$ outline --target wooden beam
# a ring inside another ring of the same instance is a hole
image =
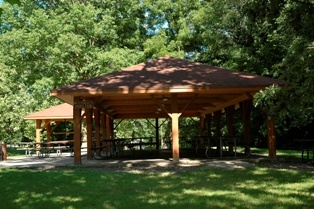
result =
[[[47,137],[47,141],[50,142],[51,140],[51,124],[49,119],[49,123],[47,123],[46,127]]]
[[[100,116],[101,130],[101,137],[102,139],[106,138],[106,115],[103,113],[102,112]]]
[[[86,121],[87,137],[87,158],[88,160],[92,160],[93,157],[91,147],[92,149],[92,142],[93,144],[92,139],[93,141],[92,137],[93,131],[92,126],[93,128],[92,121],[92,117],[93,109],[88,108],[90,109],[85,109],[86,115]]]
[[[100,110],[96,109],[94,109],[94,120],[95,130],[95,134],[96,146],[100,146]]]
[[[213,108],[209,108],[204,111],[201,112],[202,115],[204,115],[212,113],[218,110],[221,110],[228,107],[229,106],[231,106],[243,101],[248,100],[250,98],[246,92],[245,94],[243,94],[233,99],[229,100],[228,101],[221,104],[220,105]]]
[[[49,126],[51,121],[49,120],[51,119],[45,119],[44,121],[44,125],[41,127],[43,131],[45,128],[47,128],[48,124]]]
[[[240,105],[242,110],[243,122],[243,129],[244,135],[243,135],[245,151],[245,154],[248,155],[250,154],[250,142],[251,144],[250,135],[250,118],[252,107],[252,100],[247,100],[240,103]]]
[[[165,105],[160,101],[162,100],[159,101],[156,97],[155,99],[154,95],[151,95],[151,97],[155,102],[161,110],[162,110],[167,114],[169,114],[169,110],[165,108]]]
[[[157,95],[151,95],[151,97],[149,98],[136,98],[137,100],[133,98],[126,99],[122,100],[102,100],[102,103],[98,103],[110,108],[114,109],[117,108],[127,108],[139,106],[150,106],[158,103],[159,104],[169,104],[171,103],[170,99],[169,101],[162,101],[162,97],[161,97]],[[195,103],[205,104],[209,104],[210,107],[209,101],[210,102],[226,102],[225,100],[221,98],[211,97],[206,97],[205,95],[201,95],[204,97],[198,97],[198,95],[195,99],[194,97],[199,94],[190,94],[187,96],[179,97],[178,100],[178,104],[183,105],[185,105],[191,102],[191,98],[192,100],[193,98]]]
[[[172,121],[172,150],[173,162],[179,162],[179,128],[179,118],[181,114],[182,113],[172,113],[168,115],[171,117]]]
[[[51,130],[52,133],[63,121],[57,121],[55,125]]]
[[[226,118],[227,122],[228,138],[228,150],[229,154],[231,154],[233,153],[234,145],[234,132],[233,128],[234,116],[235,108],[234,106],[230,106],[226,108]]]
[[[192,98],[191,100],[190,98],[190,101],[186,103],[186,104],[182,109],[180,112],[182,113],[183,112],[190,106],[197,97],[199,95],[195,94]],[[178,101],[177,102],[178,104]]]
[[[37,120],[36,121],[36,142],[41,142],[41,132],[42,128],[41,125],[42,121],[43,120],[39,119]]]
[[[159,119],[157,118],[155,118],[155,130],[156,144],[156,149],[159,150],[160,149],[160,145],[159,132]]]
[[[222,154],[218,152],[221,152],[222,147],[220,146],[221,130],[221,121],[222,111],[220,110],[214,112],[214,119],[213,117],[215,126],[215,132],[214,136],[217,144],[217,153],[216,153],[217,155]]]
[[[200,116],[200,137],[201,135],[200,142],[202,144],[204,144],[204,140],[205,126],[205,116]]]
[[[74,108],[73,106],[74,129],[74,164],[80,165],[81,163],[82,165],[81,158],[81,115],[82,109]],[[76,97],[74,100],[80,100],[80,99]]]
[[[205,117],[207,124],[207,133],[210,141],[212,138],[211,128],[212,126],[212,114],[207,114]]]
[[[115,115],[112,113],[113,112],[108,109],[110,108],[104,108],[101,104],[97,103],[98,104],[93,105],[98,109],[103,113],[104,113],[109,116],[112,117]]]
[[[85,97],[87,98],[100,97],[111,99],[120,99],[118,98],[124,99],[126,96],[131,97],[138,97],[143,98],[143,95],[157,94],[162,95],[162,94],[177,93],[192,94],[190,93],[207,94],[211,94],[215,95],[219,94],[236,93],[241,93],[249,91],[255,93],[266,88],[265,84],[260,86],[251,86],[248,88],[247,86],[237,87],[232,86],[230,87],[208,88],[209,87],[201,88],[189,88],[191,87],[183,88],[174,88],[163,90],[165,89],[146,89],[148,88],[142,89],[143,88],[134,89],[124,88],[126,89],[108,90],[110,89],[102,90],[98,89],[81,92],[83,91],[72,92],[70,96],[68,95],[62,95],[62,92],[58,92],[54,91],[51,92],[51,96],[55,96],[59,98],[64,101],[66,101],[72,104],[71,97]]]
[[[114,124],[113,123],[113,119],[108,116],[106,116],[106,139],[111,139],[115,138],[113,137],[114,131],[114,127],[113,129]]]
[[[163,112],[153,113],[142,114],[136,113],[132,113],[118,114],[113,118],[116,119],[137,119],[154,118],[169,118],[169,114],[166,114],[166,113],[162,111]],[[200,117],[200,112],[196,111],[184,111],[180,117]]]

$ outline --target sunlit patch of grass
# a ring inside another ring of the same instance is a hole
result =
[[[62,204],[62,203],[69,202],[80,202],[84,200],[80,197],[66,196],[57,196],[51,199],[54,201],[54,202]]]
[[[82,178],[81,179],[77,179],[75,182],[79,184],[85,184],[86,183],[86,179]]]
[[[277,157],[282,158],[293,159],[300,160],[301,158],[301,151],[297,150],[287,150],[277,149],[276,152]],[[268,149],[264,148],[260,148],[252,147],[251,149],[251,153],[253,154],[257,154],[261,155],[268,156]]]

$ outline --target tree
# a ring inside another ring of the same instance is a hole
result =
[[[312,98],[314,97],[314,92],[312,87],[314,83],[314,64],[313,52],[314,30],[312,27],[314,15],[314,4],[310,1],[284,1],[274,0],[266,2],[255,1],[248,1],[243,10],[243,14],[247,15],[249,26],[254,25],[252,35],[254,42],[253,49],[249,56],[255,56],[256,62],[255,68],[260,66],[262,70],[260,74],[286,80],[291,84],[274,95],[270,95],[264,94],[272,108],[278,118],[278,124],[282,124],[285,131],[293,127],[307,126],[306,125],[314,122],[314,102]]]
[[[2,5],[4,10],[0,27],[0,62],[2,66],[8,73],[0,85],[6,87],[6,83],[24,86],[19,88],[10,87],[10,91],[2,90],[14,98],[26,99],[32,101],[31,105],[19,108],[19,112],[14,115],[10,116],[10,120],[22,120],[23,116],[30,112],[45,108],[58,102],[50,97],[50,90],[60,86],[103,74],[143,61],[143,53],[139,50],[141,46],[136,44],[141,36],[139,22],[135,22],[128,28],[129,32],[123,32],[123,25],[119,23],[126,22],[127,26],[131,21],[128,16],[134,10],[138,11],[138,7],[130,7],[131,2],[134,6],[136,1],[131,1],[127,4],[117,4],[113,1],[107,1],[108,5],[96,6],[98,1],[92,1],[81,3],[77,1],[65,1],[54,3],[50,1],[36,1],[26,0],[21,3],[20,7],[13,7],[7,4]],[[2,126],[11,127],[10,130],[14,130],[13,126],[17,127],[17,132],[24,132],[22,126],[10,123],[6,120],[1,120]],[[18,104],[10,101],[3,104],[4,112],[8,111]],[[120,14],[119,22],[115,15]],[[125,36],[123,40],[119,38]]]
[[[193,52],[195,47],[191,47],[194,41],[192,40],[190,35],[193,24],[191,19],[194,13],[197,13],[199,8],[201,7],[201,1],[197,0],[185,0],[181,1],[163,0],[154,1],[150,0],[143,1],[143,6],[145,10],[146,17],[145,18],[145,23],[148,33],[150,37],[144,44],[144,52],[147,58],[155,58],[160,56],[169,55],[182,58],[189,54],[190,50]]]
[[[262,118],[264,109],[270,109],[277,114],[278,123],[283,133],[290,128],[313,123],[314,119],[313,100],[313,76],[314,6],[311,0],[296,1],[290,0],[271,0],[267,1],[249,0],[213,0],[209,1],[197,0],[137,0],[121,1],[111,0],[103,1],[93,0],[89,1],[75,0],[21,0],[20,6],[13,6],[5,2],[15,3],[19,1],[8,0],[1,4],[3,10],[0,23],[0,65],[3,76],[0,81],[1,95],[5,95],[10,103],[3,103],[1,107],[3,114],[14,109],[14,100],[25,99],[31,103],[20,109],[18,114],[20,118],[27,113],[47,107],[58,102],[49,96],[50,89],[106,73],[156,57],[167,55],[184,58],[230,69],[283,79],[291,83],[288,87],[281,90],[272,87],[257,96],[255,102],[257,108],[253,114],[258,118]],[[13,115],[9,118],[0,122],[1,127],[14,127],[7,121],[13,121]],[[28,127],[17,122],[15,127],[21,132]]]
[[[20,5],[20,0],[4,0],[4,2],[6,2],[12,5],[14,5],[15,4]],[[0,17],[1,17],[3,10],[4,9],[0,8]]]
[[[217,65],[236,70],[254,73],[274,78],[279,78],[287,81],[291,84],[286,88],[279,91],[272,88],[262,93],[257,96],[256,104],[264,104],[264,107],[260,106],[254,111],[259,111],[263,108],[270,109],[276,113],[277,122],[282,133],[286,132],[293,127],[310,125],[314,122],[313,100],[314,94],[312,86],[314,81],[313,76],[313,50],[314,32],[312,27],[314,18],[314,3],[311,1],[287,1],[273,0],[269,1],[248,0],[244,1],[211,1],[202,8],[203,12],[199,12],[195,17],[198,21],[195,22],[199,32],[195,34],[197,40],[203,40],[197,49],[195,59],[210,64]],[[262,110],[260,114],[264,114]]]

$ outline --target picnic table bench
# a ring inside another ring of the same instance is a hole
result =
[[[102,140],[100,145],[96,146],[94,142],[93,145],[90,149],[92,150],[93,155],[93,159],[104,159],[115,156],[123,156],[123,152],[125,147],[132,151],[133,156],[137,147],[140,150],[145,149],[145,146],[150,146],[150,149],[152,149],[152,146],[157,144],[155,143],[157,142],[153,142],[153,137],[144,138],[146,137],[142,138],[128,138],[108,139],[104,139]]]
[[[65,151],[70,152],[70,155],[73,156],[74,156],[74,151],[73,153],[74,145],[74,141],[72,140],[66,140],[64,141],[51,141],[46,144],[46,149],[55,150],[57,154],[58,155],[62,155],[62,152]]]
[[[103,151],[103,150],[107,148],[107,146],[103,145],[101,146],[94,146],[91,148],[90,148],[92,151],[92,158],[95,159],[104,159],[110,157],[108,156],[102,155]]]
[[[133,153],[134,154],[136,147],[140,150],[146,149],[144,148],[147,146],[149,146],[150,150],[152,150],[152,146],[155,145],[156,147],[156,142],[153,141],[153,137],[145,137],[143,138],[132,138],[126,139],[125,143],[124,141],[124,146],[130,149]]]
[[[34,143],[32,142],[19,142],[21,143],[17,143],[18,148],[17,146],[16,150],[21,150],[25,151],[25,156],[32,156],[34,151],[36,151],[36,147]]]
[[[233,148],[232,152],[234,153],[234,157],[238,156],[237,155],[237,143],[238,139],[236,138],[221,137],[217,140],[218,139],[211,139],[207,136],[200,136],[195,138],[195,150],[197,155],[201,155],[204,151],[205,156],[208,158],[210,158],[211,154],[211,149],[215,147],[217,155],[219,154],[220,157],[223,157],[223,151],[227,152],[228,150],[229,142],[232,142],[232,146]]]

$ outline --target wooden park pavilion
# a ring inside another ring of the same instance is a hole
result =
[[[94,139],[98,146],[101,139],[114,138],[113,131],[113,120],[118,119],[163,118],[171,117],[172,131],[172,153],[173,161],[179,161],[179,117],[200,117],[200,126],[204,128],[204,121],[213,118],[213,122],[219,122],[223,108],[227,115],[228,134],[232,137],[233,115],[236,106],[240,105],[243,111],[244,125],[244,142],[249,145],[250,113],[254,94],[272,85],[286,86],[286,82],[266,77],[223,69],[196,62],[165,56],[119,70],[115,72],[96,77],[52,90],[51,95],[73,106],[74,134],[74,164],[81,164],[81,136],[82,120],[86,118],[87,130],[87,158],[92,159],[91,147]],[[269,123],[269,145],[270,155],[275,157],[273,118]]]

